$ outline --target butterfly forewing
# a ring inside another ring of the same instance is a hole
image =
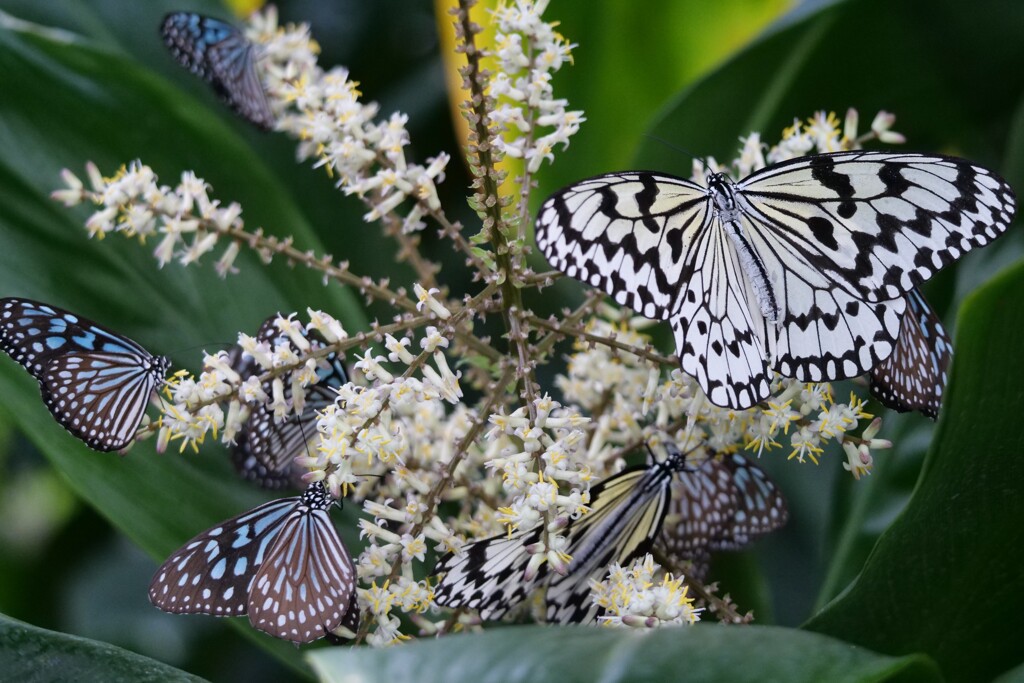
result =
[[[682,464],[681,460],[671,460],[650,466],[626,470],[610,477],[592,490],[591,512],[572,523],[567,531],[570,541],[568,552],[572,558],[566,575],[552,575],[546,595],[548,621],[555,623],[590,623],[598,615],[599,607],[591,601],[590,582],[603,579],[609,565],[613,563],[624,565],[650,550],[653,541],[659,532],[666,512],[673,471]]]
[[[958,158],[919,154],[852,151],[797,158],[759,170],[737,184],[742,197],[775,223],[790,228],[789,232],[774,231],[772,236],[782,248],[798,251],[837,286],[864,301],[876,302],[901,298],[913,288],[968,251],[996,239],[1008,226],[1015,211],[1015,200],[1009,185],[989,171]]]
[[[769,396],[769,370],[805,381],[844,379],[868,372],[894,351],[909,291],[970,249],[986,244],[1006,230],[1016,209],[1012,189],[993,173],[963,160],[933,155],[844,152],[795,159],[762,169],[736,184],[718,175],[708,189],[681,178],[645,172],[615,173],[582,181],[550,196],[538,211],[536,238],[539,247],[554,267],[610,294],[616,301],[650,318],[671,320],[683,371],[694,376],[715,405],[745,409]]]
[[[618,302],[650,318],[671,319],[680,293],[678,285],[692,274],[691,244],[712,218],[706,189],[684,179],[641,172],[630,172],[593,177],[566,188],[546,200],[538,213],[536,239],[541,250],[555,268],[592,286],[602,288]]]
[[[239,114],[260,128],[269,129],[274,126],[275,119],[256,69],[255,47],[237,28],[223,21],[189,12],[177,12],[165,16],[161,31],[164,40],[179,63],[209,82],[220,97]]]
[[[295,510],[298,498],[286,498],[267,503],[199,534],[172,555],[157,571],[150,585],[149,596],[152,603],[164,611],[176,613],[203,613],[218,616],[239,616],[247,613],[250,587],[259,566],[265,559],[287,516]]]
[[[733,550],[745,547],[761,536],[782,527],[788,520],[788,507],[780,489],[759,466],[738,453],[723,456],[722,465],[729,471],[736,491],[737,508],[728,522],[717,536],[711,537],[710,550]]]
[[[934,419],[937,417],[946,385],[948,370],[952,357],[952,342],[938,316],[918,290],[912,290],[907,297],[908,304],[894,352],[884,361],[872,370],[870,386],[872,394],[888,407],[901,411],[917,410]]]
[[[152,355],[137,343],[76,315],[52,306],[24,299],[10,298],[0,300],[0,347],[28,370],[39,382],[44,401],[56,420],[75,436],[96,450],[111,451],[126,447],[133,441],[153,391],[163,380],[169,363],[166,358]]]
[[[279,638],[304,643],[324,637],[325,633],[343,624],[355,590],[356,574],[352,560],[331,522],[326,508],[303,505],[290,514],[283,524],[275,543],[257,573],[249,595],[248,614],[251,622],[256,628]]]
[[[684,455],[677,456],[653,466],[627,469],[601,482],[591,490],[590,512],[571,522],[564,532],[569,542],[566,552],[572,557],[565,575],[550,572],[546,562],[528,582],[523,577],[531,556],[525,549],[541,540],[542,527],[514,534],[497,536],[466,544],[460,554],[448,554],[439,561],[434,573],[443,575],[435,591],[435,602],[441,606],[477,609],[484,620],[498,619],[526,598],[547,578],[547,621],[559,623],[582,623],[592,621],[599,610],[590,599],[590,581],[602,579],[608,565],[614,562],[625,564],[647,551],[658,533],[665,514],[672,473],[684,465]]]
[[[509,535],[504,534],[466,544],[458,554],[444,555],[435,567],[434,573],[442,576],[434,591],[434,599],[437,604],[445,607],[476,609],[484,620],[499,619],[530,595],[547,573],[547,565],[542,565],[539,572],[528,581],[524,577],[531,556],[525,549],[540,540],[541,528]]]
[[[713,540],[723,535],[726,526],[731,523],[738,507],[737,492],[731,473],[717,458],[710,458],[694,471],[682,473],[672,482],[671,499],[657,544],[659,551],[679,565],[686,560],[692,564],[685,575],[701,580],[705,578],[710,562],[710,546]]]

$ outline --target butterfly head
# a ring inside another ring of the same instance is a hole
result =
[[[734,182],[725,173],[712,173],[707,175],[706,181],[708,189],[714,200],[716,207],[721,214],[727,214],[721,218],[726,222],[730,217],[738,212],[736,196],[736,188]]]
[[[322,481],[316,481],[309,485],[301,498],[301,504],[306,506],[312,509],[327,510],[333,505],[338,504],[338,501],[329,492]]]
[[[155,377],[157,377],[160,382],[164,381],[166,375],[171,366],[171,362],[169,358],[165,356],[154,356],[151,362],[151,371]]]
[[[671,471],[679,472],[684,471],[695,471],[699,468],[690,464],[690,458],[700,447],[695,447],[683,452],[673,443],[667,442],[664,444],[667,455],[666,459],[660,463],[661,466]],[[649,445],[648,450],[651,456],[654,460],[654,455]]]

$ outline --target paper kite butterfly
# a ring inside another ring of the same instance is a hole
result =
[[[321,482],[315,482],[300,496],[271,501],[199,534],[171,555],[155,573],[148,592],[151,602],[161,610],[174,613],[198,613],[220,616],[247,616],[254,627],[276,637],[298,643],[313,642],[342,625],[352,631],[358,627],[359,610],[355,605],[356,569],[328,514],[335,502]]]
[[[163,382],[170,362],[166,357],[153,355],[135,342],[86,319],[54,306],[19,298],[0,299],[0,347],[38,380],[44,402],[57,421],[73,435],[95,450],[115,452],[133,443],[153,391]]]
[[[550,196],[539,209],[536,227],[537,245],[555,268],[606,293],[644,316],[670,321],[683,371],[694,377],[714,405],[745,410],[770,396],[771,371],[806,382],[830,381],[866,374],[894,353],[910,291],[966,252],[989,243],[1007,229],[1016,210],[1012,188],[991,171],[957,158],[921,154],[854,151],[800,157],[764,168],[736,183],[720,172],[708,175],[706,187],[686,179],[643,171],[613,173],[578,182]]]
[[[166,44],[179,63],[211,84],[216,93],[237,113],[261,129],[268,130],[274,127],[275,119],[256,69],[256,47],[236,27],[220,20],[190,12],[176,12],[166,15],[161,28],[161,34]]]

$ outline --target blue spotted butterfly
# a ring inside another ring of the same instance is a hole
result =
[[[345,367],[338,354],[331,354],[322,360],[317,370],[318,382],[306,388],[305,404],[300,414],[289,416],[287,420],[278,423],[273,412],[267,405],[256,405],[236,436],[236,441],[231,450],[232,461],[237,472],[243,477],[266,489],[301,488],[305,485],[300,477],[306,472],[294,462],[295,457],[306,454],[308,441],[316,432],[317,411],[321,411],[337,399],[337,389],[349,381]],[[255,362],[236,345],[229,354],[229,361],[234,370],[244,379],[262,371]],[[279,339],[287,339],[274,326],[275,315],[267,319],[257,332],[256,339],[273,347]],[[314,332],[305,334],[313,351],[323,345],[324,340]],[[286,402],[292,403],[292,391],[290,386],[285,386],[284,397]],[[268,382],[263,388],[270,395],[271,388]]]
[[[330,519],[329,510],[335,502],[321,482],[315,482],[299,497],[284,498],[266,503],[201,533],[172,554],[155,573],[149,588],[149,599],[157,608],[170,613],[199,613],[217,616],[248,616],[252,626],[275,637],[298,643],[313,642],[341,626],[353,631],[358,627],[359,612],[355,604],[356,574],[353,562]]]
[[[546,584],[546,619],[554,623],[589,623],[598,616],[599,608],[591,600],[590,581],[603,579],[611,562],[625,564],[649,551],[662,526],[668,507],[675,473],[688,470],[686,454],[670,448],[668,458],[661,462],[629,468],[602,481],[591,489],[590,513],[570,522],[564,531],[568,541],[567,554],[572,558],[565,575],[550,572],[546,563],[529,580],[524,576],[531,556],[527,549],[540,541],[544,525],[511,534],[503,534],[465,544],[459,555],[449,554],[440,559],[433,573],[443,574],[434,592],[435,603],[446,607],[476,609],[484,620],[499,619],[539,587]]]
[[[190,12],[177,12],[166,15],[161,30],[163,39],[179,63],[211,84],[216,93],[236,112],[259,128],[266,130],[273,128],[275,119],[256,70],[256,48],[237,28],[223,21]]]
[[[711,551],[739,550],[749,545],[759,537],[783,526],[788,518],[788,508],[782,493],[762,469],[742,455],[733,453],[709,458],[694,470],[685,472],[673,480],[670,502],[656,549],[678,567],[687,561],[691,566],[685,570],[686,577],[704,581],[708,571]]]
[[[870,378],[870,392],[886,406],[901,412],[916,410],[933,419],[937,417],[945,389],[949,367],[952,357],[952,342],[936,313],[918,290],[914,289],[907,296],[907,307],[894,351],[887,359],[873,369]]]
[[[10,355],[38,380],[44,402],[59,423],[90,447],[100,451],[117,451],[133,442],[154,388],[163,382],[170,361],[166,357],[153,355],[133,341],[81,317],[53,306],[19,298],[0,299],[0,348]]]

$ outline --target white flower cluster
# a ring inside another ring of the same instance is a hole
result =
[[[223,430],[220,439],[231,444],[255,405],[265,405],[272,411],[279,422],[303,411],[307,388],[319,381],[318,369],[327,369],[327,360],[308,357],[321,348],[321,342],[309,337],[309,332],[315,330],[326,343],[336,343],[348,337],[339,321],[325,313],[308,309],[311,322],[305,327],[288,316],[274,318],[273,325],[279,333],[272,342],[240,333],[237,348],[230,352],[223,351],[205,356],[203,371],[197,379],[182,370],[168,380],[166,389],[170,402],[163,402],[158,449],[162,452],[171,441],[181,440],[181,447],[203,443],[208,432],[216,438],[218,430]],[[259,381],[261,373],[279,373],[266,382]],[[226,409],[221,403],[229,397]]]
[[[656,365],[634,354],[619,352],[605,345],[576,340],[576,351],[569,357],[568,374],[555,379],[566,400],[596,415],[590,430],[585,463],[601,478],[620,465],[614,458],[622,449],[641,443],[655,444],[666,436],[682,449],[704,444],[715,452],[730,452],[743,448],[759,456],[783,445],[779,441],[787,437],[791,450],[788,457],[816,463],[829,440],[842,444],[847,454],[846,468],[856,477],[869,472],[872,461],[870,450],[891,447],[890,441],[874,438],[882,424],[880,418],[873,421],[859,438],[847,436],[857,431],[863,420],[873,417],[863,411],[864,401],[852,395],[848,404],[834,402],[830,383],[809,384],[775,376],[772,399],[742,412],[711,405],[695,381],[676,368],[665,379]],[[589,332],[641,350],[649,347],[650,339],[631,325],[595,317],[584,328]]]
[[[896,115],[881,110],[874,118],[869,132],[858,136],[859,115],[856,109],[850,108],[842,124],[834,112],[817,111],[804,122],[794,118],[793,125],[785,129],[779,143],[769,148],[762,141],[760,133],[754,132],[740,140],[742,144],[739,156],[729,164],[736,170],[737,178],[742,178],[771,164],[814,153],[825,153],[860,149],[865,142],[876,139],[889,144],[900,144],[906,141],[904,136],[891,130]],[[704,186],[707,172],[720,172],[721,168],[714,158],[710,157],[706,161],[694,160],[692,179]]]
[[[591,583],[593,603],[605,609],[605,615],[598,618],[603,625],[648,628],[669,625],[691,625],[699,621],[701,608],[695,608],[682,577],[677,579],[670,574],[661,572],[661,568],[648,554],[635,560],[631,566],[623,567],[616,563],[611,566],[607,577],[604,581]]]
[[[385,346],[390,353],[387,357],[375,354],[372,349],[365,351],[353,365],[371,383],[367,386],[350,383],[340,388],[337,400],[320,414],[317,421],[319,443],[315,454],[299,460],[301,464],[309,468],[313,479],[323,479],[335,497],[340,497],[357,484],[358,477],[353,470],[354,463],[363,463],[367,468],[377,462],[391,467],[404,465],[406,459],[413,451],[404,416],[419,416],[421,423],[444,421],[443,402],[457,404],[463,395],[458,381],[461,374],[451,370],[442,351],[449,343],[435,327],[428,326],[419,344],[425,357],[417,358],[407,349],[413,342],[408,338],[397,339],[389,334],[385,336]],[[388,362],[404,365],[408,370],[397,377],[383,365]],[[413,368],[419,369],[422,379],[412,376]],[[434,367],[426,363],[427,356],[433,361]]]
[[[262,47],[261,67],[266,92],[277,117],[277,129],[299,140],[297,154],[300,160],[317,158],[316,167],[323,166],[338,178],[337,184],[347,194],[355,194],[364,199],[371,210],[363,217],[369,222],[391,214],[410,196],[417,202],[402,219],[404,232],[419,231],[425,226],[421,219],[429,211],[441,208],[435,184],[444,180],[444,170],[450,158],[445,152],[429,160],[426,166],[410,163],[405,157],[405,148],[409,143],[406,115],[396,112],[383,121],[376,121],[378,107],[375,103],[363,104],[359,99],[358,83],[350,79],[347,69],[337,66],[325,72],[317,63],[319,47],[310,37],[308,24],[279,27],[275,7],[270,6],[252,15],[247,36]]]
[[[553,25],[540,19],[547,5],[548,0],[515,0],[501,3],[494,13],[497,30],[495,54],[498,66],[489,83],[489,94],[498,101],[490,117],[502,135],[498,137],[497,145],[507,156],[525,159],[527,173],[536,173],[545,159],[553,162],[555,145],[568,146],[570,137],[576,133],[584,119],[581,111],[566,111],[567,100],[553,98],[552,75],[571,59],[572,45],[556,32]]]
[[[157,176],[149,166],[136,161],[120,169],[112,178],[104,178],[91,161],[85,166],[92,191],[87,190],[80,179],[67,169],[61,172],[67,188],[52,192],[51,197],[69,207],[88,201],[101,207],[85,221],[90,237],[101,239],[109,232],[118,232],[130,238],[137,237],[143,244],[149,236],[160,238],[153,254],[161,267],[175,258],[183,265],[195,263],[204,255],[214,250],[222,233],[233,229],[242,230],[241,206],[234,202],[225,207],[208,196],[209,185],[192,172],[184,172],[178,185],[174,187],[159,185]],[[233,264],[239,250],[239,244],[233,240],[216,264],[217,272],[222,276],[235,271]]]
[[[568,360],[568,374],[556,376],[555,383],[565,399],[597,416],[590,430],[588,463],[602,476],[620,463],[607,463],[604,458],[616,447],[635,441],[641,434],[641,422],[654,407],[659,410],[657,389],[661,378],[660,366],[631,353],[615,353],[606,346],[588,343],[578,339]],[[639,331],[653,323],[643,318],[624,320],[614,308],[606,307],[603,314],[612,318],[592,317],[583,329],[590,334],[613,339],[629,347],[641,350],[650,346],[650,338]]]
[[[877,139],[888,144],[902,144],[905,140],[904,136],[890,130],[896,118],[893,114],[881,110],[872,121],[870,133],[858,137],[857,130],[859,116],[857,110],[850,108],[841,127],[838,119],[833,112],[818,111],[802,125],[799,120],[795,120],[792,126],[784,130],[782,140],[767,152],[767,163],[774,163],[812,153],[821,153],[860,149],[862,143],[872,139]],[[759,166],[755,165],[750,170],[757,170],[765,165],[763,160]]]
[[[539,547],[528,549],[533,556],[528,572],[531,576],[545,560],[553,564],[555,571],[563,571],[569,558],[564,552],[568,540],[558,533],[572,519],[576,519],[588,511],[591,474],[589,468],[577,465],[584,453],[586,435],[582,428],[589,420],[574,411],[567,411],[546,395],[534,401],[535,419],[531,420],[527,406],[521,407],[510,414],[497,413],[490,416],[491,429],[485,437],[485,441],[503,444],[485,464],[488,469],[501,472],[504,492],[514,498],[508,506],[500,507],[498,520],[510,530],[528,530],[540,524],[548,524],[548,533],[542,535]]]
[[[368,644],[378,647],[393,644],[409,637],[401,633],[401,619],[391,613],[394,608],[398,608],[408,614],[421,613],[430,607],[431,601],[431,592],[427,583],[408,580],[403,577],[393,582],[386,582],[379,587],[375,581],[369,589],[359,590],[360,604],[369,609],[373,629],[366,635]]]

